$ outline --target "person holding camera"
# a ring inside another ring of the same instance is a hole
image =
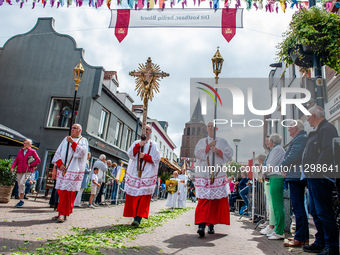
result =
[[[25,185],[26,181],[34,170],[35,168],[41,161],[35,150],[31,148],[32,144],[32,140],[28,139],[26,139],[23,144],[24,146],[18,153],[18,154],[13,163],[11,167],[11,171],[13,172],[15,168],[16,167],[17,167],[16,176],[17,174],[17,179],[19,190],[20,201],[14,206],[17,207],[21,207],[24,205]]]

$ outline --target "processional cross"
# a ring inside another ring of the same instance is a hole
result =
[[[150,56],[145,64],[139,64],[137,71],[133,71],[128,74],[131,76],[136,77],[135,81],[136,85],[135,91],[137,91],[137,95],[140,96],[143,103],[143,114],[142,133],[141,140],[146,140],[146,125],[148,105],[148,100],[152,101],[154,94],[159,92],[159,81],[164,77],[168,77],[170,74],[161,71],[159,65],[152,63]],[[142,167],[142,158],[139,165],[140,167],[138,170],[138,175],[140,178],[143,170]],[[143,146],[141,150],[143,153]]]

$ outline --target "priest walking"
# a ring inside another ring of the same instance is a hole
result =
[[[64,222],[68,216],[72,213],[76,194],[80,189],[85,170],[88,151],[88,143],[87,139],[81,136],[82,127],[78,124],[73,124],[71,131],[71,136],[67,136],[60,144],[51,163],[57,165],[57,177],[55,189],[57,190],[59,197],[59,203],[57,208],[58,216],[52,217],[60,222]],[[68,151],[67,161],[65,162],[66,151]]]
[[[140,225],[142,217],[148,219],[151,197],[154,192],[158,171],[160,159],[161,159],[158,144],[155,142],[150,140],[150,136],[152,132],[152,129],[150,125],[146,125],[146,141],[139,140],[135,141],[129,149],[127,154],[130,158],[126,174],[125,186],[126,196],[124,211],[123,216],[126,217],[133,217],[134,219],[131,225],[137,227]],[[141,152],[141,147],[145,146],[143,152]],[[139,177],[139,171],[141,171],[141,175]]]
[[[195,181],[196,197],[199,198],[195,213],[195,225],[198,225],[198,229],[197,233],[203,238],[205,235],[205,226],[208,225],[208,234],[214,234],[214,225],[219,224],[230,225],[230,215],[228,201],[228,195],[226,185],[226,172],[221,169],[231,158],[233,154],[233,151],[226,140],[222,138],[213,139],[214,135],[214,127],[212,121],[207,126],[208,138],[202,138],[197,144],[195,148],[195,155],[197,160],[195,168]],[[215,164],[213,167],[213,153],[215,153]]]

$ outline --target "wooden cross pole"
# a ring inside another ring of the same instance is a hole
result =
[[[139,64],[137,71],[133,71],[128,74],[131,76],[136,77],[136,86],[135,90],[137,91],[137,95],[140,96],[143,103],[143,114],[142,133],[141,140],[146,140],[146,125],[148,106],[148,101],[153,99],[155,93],[159,92],[159,81],[164,77],[168,77],[170,74],[161,71],[159,65],[152,63],[150,56],[145,64]],[[141,177],[142,171],[142,158],[140,161],[138,172],[139,177]],[[143,152],[144,147],[142,147],[140,152]]]

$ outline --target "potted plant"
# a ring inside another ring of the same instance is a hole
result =
[[[91,187],[89,184],[89,187],[84,189],[82,196],[82,199],[81,200],[86,202],[90,200],[89,199],[91,194]]]
[[[284,34],[284,40],[277,46],[278,50],[277,56],[280,61],[285,61],[287,65],[294,63],[289,53],[293,51],[288,51],[290,46],[295,43],[296,52],[305,54],[307,57],[313,53],[320,57],[323,64],[327,65],[340,74],[339,56],[340,58],[340,16],[336,14],[328,12],[325,8],[319,8],[315,6],[309,9],[302,8],[293,15],[289,28]],[[308,64],[308,58],[303,62]],[[297,46],[299,43],[303,47]]]
[[[12,160],[2,159],[0,159],[0,203],[8,203],[10,200],[10,198],[14,184],[16,180],[16,174],[10,170],[10,168],[12,164]]]

